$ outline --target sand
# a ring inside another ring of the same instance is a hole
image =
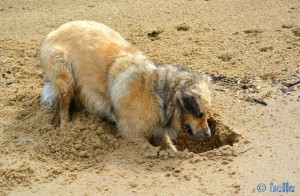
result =
[[[267,188],[266,193],[271,194],[270,183],[281,185],[284,181],[295,186],[295,195],[299,194],[300,180],[300,84],[290,88],[286,86],[300,80],[300,4],[299,0],[233,1],[218,0],[126,1],[45,1],[5,0],[0,3],[0,182],[0,195],[165,195],[258,195],[257,185],[263,182]],[[143,143],[128,141],[116,136],[116,127],[96,115],[90,114],[83,110],[75,111],[67,128],[54,127],[51,122],[52,113],[40,107],[40,97],[43,84],[43,77],[38,58],[38,50],[47,33],[64,23],[73,20],[92,20],[104,23],[119,32],[157,62],[165,62],[184,65],[198,71],[205,72],[213,77],[213,104],[209,121],[214,136],[203,142],[194,139],[183,130],[175,142],[181,152],[176,153]],[[268,105],[258,104],[257,99],[263,99]]]

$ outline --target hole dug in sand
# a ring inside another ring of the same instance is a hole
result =
[[[209,139],[203,140],[196,139],[195,137],[191,135],[185,130],[179,133],[178,137],[174,143],[179,151],[182,151],[186,149],[191,152],[197,153],[201,153],[213,150],[219,148],[223,146],[228,145],[232,146],[234,143],[239,142],[240,135],[231,130],[230,128],[219,121],[214,119],[215,118],[209,118],[208,123],[212,133],[212,135]]]

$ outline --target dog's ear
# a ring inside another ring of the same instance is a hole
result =
[[[200,110],[196,101],[194,97],[192,96],[184,95],[182,96],[180,101],[186,111],[187,111],[193,115],[198,117],[199,115],[200,117]]]

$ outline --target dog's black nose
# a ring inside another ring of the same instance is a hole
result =
[[[204,132],[204,134],[203,134],[205,138],[207,138],[211,136],[211,134],[209,133]]]
[[[206,139],[207,138],[211,136],[211,132],[209,128],[208,128],[204,130],[203,131],[203,135]]]

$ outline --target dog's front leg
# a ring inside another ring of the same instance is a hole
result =
[[[154,131],[153,135],[150,141],[150,143],[154,145],[155,146],[159,146],[163,149],[170,149],[175,152],[177,152],[177,149],[173,143],[169,135],[161,130],[157,130],[159,131]]]

